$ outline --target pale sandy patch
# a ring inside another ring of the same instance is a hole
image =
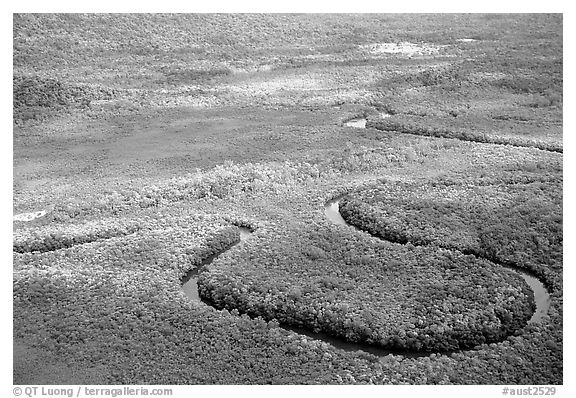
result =
[[[269,64],[264,64],[260,65],[240,66],[230,66],[229,69],[231,70],[232,74],[238,75],[261,72],[269,72],[273,70],[273,65]]]
[[[47,214],[47,211],[43,210],[40,211],[27,213],[23,213],[19,214],[13,216],[13,221],[22,221],[26,222],[31,221],[37,218],[42,217]]]
[[[402,42],[400,43],[378,43],[366,45],[361,45],[360,48],[361,49],[375,55],[382,54],[397,54],[410,56],[415,55],[429,55],[438,54],[440,50],[443,46],[437,46],[424,43],[418,44],[407,42]]]

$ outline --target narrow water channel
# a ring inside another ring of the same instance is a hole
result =
[[[240,235],[240,240],[233,245],[204,259],[199,266],[189,271],[181,280],[182,284],[182,288],[187,297],[194,301],[198,302],[202,301],[199,295],[198,288],[198,275],[202,270],[205,267],[214,261],[214,259],[238,244],[247,240],[253,232],[252,230],[246,227],[238,227]]]
[[[383,357],[392,354],[412,358],[416,358],[438,354],[449,355],[453,353],[467,351],[465,350],[458,350],[439,352],[419,352],[407,350],[386,348],[365,343],[356,343],[322,332],[316,332],[299,326],[280,324],[280,327],[314,339],[322,341],[342,350],[351,352],[362,351],[367,352],[379,357]],[[182,280],[184,292],[191,300],[209,305],[213,305],[209,302],[201,299],[198,292],[198,274],[217,257],[234,246],[249,239],[253,232],[250,228],[240,227],[240,241],[228,248],[205,259],[200,266],[189,272]],[[516,267],[508,267],[519,273],[533,290],[536,304],[536,309],[529,322],[537,322],[547,313],[550,303],[550,296],[543,284],[535,277],[529,273]],[[347,223],[342,217],[339,211],[339,201],[341,196],[326,203],[324,212],[327,219],[336,224],[350,227],[361,230]]]
[[[549,293],[542,282],[532,274],[522,268],[499,264],[500,265],[516,272],[522,277],[533,291],[536,309],[528,323],[539,322],[543,316],[547,314],[551,301]],[[349,226],[361,231],[363,230],[349,224],[344,220],[339,211],[339,201],[342,197],[339,197],[328,202],[325,207],[325,214],[328,219],[335,224]]]

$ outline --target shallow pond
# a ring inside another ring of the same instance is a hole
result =
[[[345,122],[345,126],[349,127],[358,128],[366,128],[367,120],[367,118],[355,118],[349,120]],[[379,115],[381,119],[383,119],[391,117],[392,115],[386,112],[380,112]]]
[[[355,118],[357,119],[352,119],[346,122],[345,121],[345,125],[349,127],[360,128],[365,128],[367,120],[364,118]]]
[[[24,213],[18,214],[13,216],[13,221],[22,221],[26,222],[31,221],[37,218],[45,216],[47,213],[47,211],[43,210],[40,211],[28,213]]]

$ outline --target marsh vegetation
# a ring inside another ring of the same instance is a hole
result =
[[[367,384],[562,384],[563,270],[562,15],[417,15],[234,15],[96,15],[18,14],[14,16],[14,134],[13,258],[14,382],[20,384]],[[181,286],[186,275],[195,281],[193,298]],[[242,241],[240,231],[253,231]]]

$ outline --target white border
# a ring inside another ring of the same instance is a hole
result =
[[[459,1],[413,1],[393,2],[358,1],[346,2],[293,0],[282,4],[258,1],[225,1],[193,2],[170,1],[152,2],[122,2],[106,0],[91,3],[64,1],[27,1],[4,6],[1,16],[3,61],[2,102],[4,132],[1,136],[2,181],[4,185],[2,199],[2,238],[1,243],[3,263],[2,294],[2,316],[11,320],[4,323],[3,339],[12,341],[12,304],[11,240],[12,196],[12,177],[9,173],[13,169],[11,129],[12,123],[11,68],[12,40],[12,12],[332,12],[543,12],[564,13],[564,38],[576,37],[573,33],[575,19],[569,10],[568,3],[563,1],[525,2],[482,1],[477,4]],[[576,203],[574,192],[573,120],[573,79],[569,71],[574,71],[573,51],[565,45],[564,50],[564,146],[565,150],[564,187],[564,239],[565,243],[564,276],[565,327],[564,334],[564,387],[560,386],[556,397],[574,396],[574,345],[570,337],[575,335],[573,322],[570,315],[573,310],[574,296],[571,287],[574,280],[572,243],[574,239],[574,211],[571,204]],[[308,396],[347,394],[360,391],[363,395],[380,397],[406,395],[410,396],[467,397],[501,397],[501,386],[325,386],[317,387],[295,386],[256,387],[250,386],[166,386],[174,389],[174,396],[188,397],[193,394],[228,393],[244,396],[269,398],[270,394],[286,396],[296,393]],[[1,365],[2,384],[8,397],[12,394],[12,379],[11,352],[7,349]]]

